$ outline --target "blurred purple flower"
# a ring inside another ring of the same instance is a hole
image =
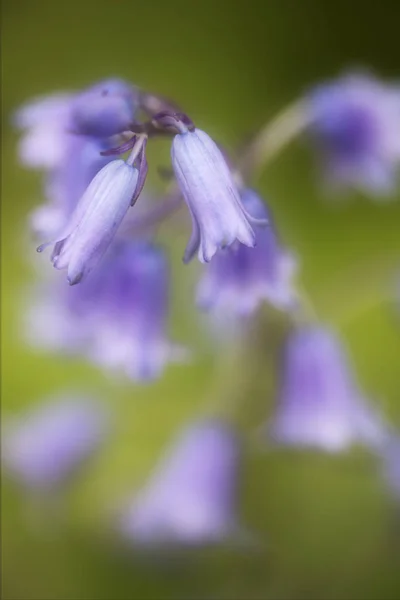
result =
[[[113,370],[122,371],[129,377],[136,380],[146,380],[159,377],[167,362],[184,360],[188,354],[185,350],[171,343],[166,336],[169,302],[169,275],[167,261],[162,251],[149,242],[118,240],[109,251],[99,266],[88,279],[73,287],[50,285],[41,290],[28,311],[29,337],[34,344],[54,350],[58,349],[73,353],[81,353],[100,366]]]
[[[203,131],[196,129],[192,131],[182,132],[174,137],[171,151],[173,168],[179,185],[190,212],[192,219],[193,231],[184,255],[184,261],[189,262],[197,251],[200,262],[209,262],[218,249],[229,246],[236,240],[252,248],[255,244],[255,234],[250,224],[260,225],[264,224],[248,214],[241,203],[240,196],[229,168],[221,152],[211,138]]]
[[[386,194],[392,192],[396,182],[396,172],[400,158],[400,94],[397,88],[384,84],[367,75],[349,75],[335,82],[319,86],[309,95],[309,107],[312,117],[312,132],[323,156],[327,180],[334,185],[354,187],[377,194]]]
[[[386,430],[381,420],[364,399],[351,375],[346,357],[340,343],[330,331],[322,328],[311,327],[301,329],[293,333],[288,342],[283,368],[281,389],[276,413],[268,429],[273,440],[284,445],[304,446],[314,447],[331,452],[343,451],[354,442],[359,441],[376,449],[386,437]]]
[[[71,125],[78,133],[102,138],[106,138],[129,130],[138,108],[138,93],[136,88],[123,80],[115,79],[110,79],[98,83],[76,95],[71,104]]]
[[[19,157],[22,163],[30,168],[53,169],[61,165],[64,157],[64,140],[68,134],[70,107],[73,96],[72,94],[56,94],[34,100],[23,106],[14,114],[14,122],[16,127],[24,131],[19,144]]]
[[[138,169],[122,160],[115,160],[105,166],[94,178],[79,202],[61,239],[55,243],[51,257],[54,267],[58,269],[67,268],[68,280],[71,285],[79,283],[98,263],[114,238],[116,233],[132,202],[138,180]],[[39,247],[40,251],[48,244]]]
[[[239,445],[235,434],[227,425],[215,420],[207,420],[192,426],[183,433],[146,486],[135,498],[130,508],[124,514],[121,524],[122,533],[129,539],[140,544],[167,543],[179,543],[193,545],[212,543],[225,539],[237,530],[236,510],[239,457]]]
[[[2,461],[6,470],[19,482],[33,488],[49,488],[60,483],[92,453],[101,442],[107,430],[107,416],[103,406],[88,398],[68,397],[60,397],[39,406],[9,423],[3,424],[2,447]]]
[[[53,95],[29,103],[18,110],[15,116],[15,125],[24,131],[19,148],[20,161],[29,167],[47,169],[46,193],[49,202],[34,211],[31,218],[31,224],[37,233],[49,238],[55,237],[65,226],[78,201],[97,172],[109,162],[113,160],[113,156],[104,157],[99,154],[114,145],[118,145],[113,137],[128,129],[134,118],[137,108],[137,92],[130,84],[119,80],[105,80],[79,93]]]
[[[292,280],[296,266],[294,258],[280,247],[277,235],[271,223],[270,216],[266,207],[258,195],[252,189],[245,189],[242,193],[242,203],[247,212],[255,218],[260,219],[269,219],[269,226],[255,228],[257,246],[251,249],[235,241],[230,247],[219,251],[205,270],[198,287],[197,295],[199,306],[207,310],[220,310],[224,312],[231,313],[238,317],[246,316],[254,312],[262,301],[267,300],[279,308],[288,309],[294,306],[296,298],[295,292],[292,286]]]
[[[65,158],[64,145],[72,134],[76,134],[97,137],[104,139],[128,130],[133,121],[137,108],[137,93],[134,87],[123,80],[110,80],[103,81],[78,93],[54,94],[31,101],[16,111],[14,118],[15,125],[24,132],[19,148],[19,154],[21,161],[29,167],[51,169],[60,166]]]

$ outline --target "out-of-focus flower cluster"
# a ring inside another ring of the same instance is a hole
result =
[[[198,545],[226,541],[240,545],[252,541],[252,535],[240,518],[240,496],[244,442],[238,430],[227,421],[210,417],[188,425],[155,470],[148,482],[127,501],[114,526],[122,539],[139,545],[180,544]],[[306,327],[290,335],[281,366],[281,382],[277,392],[274,413],[267,419],[262,436],[266,447],[285,447],[335,453],[347,450],[355,443],[361,444],[383,459],[384,475],[393,490],[398,493],[400,482],[398,469],[399,441],[373,405],[366,400],[356,384],[340,342],[328,329]],[[2,457],[5,468],[15,480],[31,489],[51,491],[61,483],[111,432],[103,404],[76,397],[56,398],[6,424],[3,433]]]
[[[19,110],[14,120],[23,131],[19,152],[21,161],[28,167],[43,169],[47,202],[31,214],[31,225],[37,236],[48,240],[37,249],[41,252],[51,245],[51,260],[55,269],[66,269],[70,289],[46,275],[36,289],[28,313],[28,337],[38,346],[82,354],[105,368],[118,369],[136,381],[160,376],[166,363],[187,358],[186,352],[167,341],[169,276],[166,251],[154,243],[153,226],[168,215],[179,206],[182,198],[186,201],[192,220],[192,233],[184,255],[184,262],[190,261],[196,253],[205,266],[198,285],[197,304],[207,311],[224,311],[238,318],[251,315],[265,299],[283,310],[295,308],[296,295],[293,283],[296,260],[281,244],[267,208],[261,197],[241,180],[238,172],[227,161],[224,153],[206,133],[196,128],[188,117],[174,109],[166,101],[144,93],[124,81],[108,80],[77,94],[57,95],[35,101]],[[164,201],[152,202],[154,194],[143,190],[148,168],[145,151],[148,140],[157,135],[172,135],[171,158],[176,180]],[[140,196],[142,205],[133,209],[131,218],[127,213]],[[146,114],[146,120],[136,120],[140,112]],[[117,156],[130,151],[127,161]]]
[[[41,241],[38,251],[51,247],[51,261],[56,270],[66,270],[69,287],[61,277],[44,273],[35,284],[26,317],[29,342],[44,349],[83,356],[105,371],[118,371],[136,382],[160,377],[167,363],[186,361],[189,351],[169,340],[169,281],[168,250],[156,241],[156,226],[185,203],[193,226],[182,261],[189,263],[196,255],[202,264],[195,302],[203,311],[240,321],[242,334],[258,316],[260,305],[265,302],[286,313],[293,323],[282,361],[275,410],[262,429],[271,447],[284,446],[338,453],[359,442],[383,459],[385,477],[397,494],[400,486],[398,438],[375,406],[360,389],[337,335],[328,328],[307,318],[295,281],[298,259],[282,242],[266,202],[251,184],[252,172],[241,154],[229,160],[226,152],[173,103],[120,80],[106,80],[77,93],[58,94],[31,102],[15,113],[15,124],[23,131],[18,154],[23,165],[43,171],[46,202],[31,213],[30,228]],[[238,542],[249,539],[238,513],[238,486],[242,448],[242,439],[231,423],[212,417],[189,425],[145,486],[130,502],[116,526],[124,538],[146,544],[170,542],[196,544],[232,539]],[[330,183],[358,187],[377,194],[392,191],[400,159],[400,96],[397,88],[364,75],[352,75],[309,91],[296,108],[297,133],[305,129],[323,160],[323,172]],[[52,491],[103,441],[110,418],[103,406],[82,398],[57,399],[7,424],[4,430],[2,458],[7,471],[24,486]],[[148,169],[146,146],[157,136],[171,137],[172,178],[164,197],[157,199],[146,183]],[[259,150],[258,162],[268,155],[268,138],[263,130],[244,153],[246,158]],[[238,345],[247,343],[245,334],[234,341]]]

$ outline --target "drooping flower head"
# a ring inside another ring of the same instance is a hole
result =
[[[400,95],[397,89],[365,75],[349,75],[335,82],[319,86],[309,95],[309,107],[312,117],[311,129],[325,162],[325,171],[328,182],[334,185],[355,187],[373,193],[387,193],[392,191],[395,184],[396,173],[400,158]]]
[[[115,242],[99,266],[88,279],[75,286],[51,285],[40,291],[39,296],[29,311],[29,336],[32,341],[49,349],[62,350],[72,353],[82,354],[101,367],[115,371],[121,371],[134,380],[149,380],[160,376],[167,362],[183,360],[186,355],[185,351],[171,343],[167,336],[167,329],[169,302],[169,272],[166,257],[161,249],[149,242],[121,240]]]
[[[292,334],[288,342],[282,370],[282,381],[275,414],[269,428],[272,439],[281,444],[307,447],[313,447],[332,452],[343,450],[356,441],[375,447],[380,444],[385,433],[385,429],[379,418],[364,399],[350,372],[346,356],[337,338],[328,330],[316,327],[305,327]]]
[[[114,137],[128,129],[134,119],[138,105],[137,91],[133,86],[121,80],[110,79],[101,82],[78,93],[56,94],[30,102],[17,111],[14,121],[17,127],[23,130],[19,148],[19,158],[27,167],[45,169],[47,173],[45,190],[48,202],[34,211],[31,220],[34,231],[43,236],[51,238],[59,234],[65,226],[78,201],[98,171],[114,158],[110,156],[101,156],[100,153],[115,145]]]
[[[67,279],[71,285],[79,283],[98,263],[114,238],[118,228],[132,203],[137,185],[139,172],[134,166],[122,160],[115,160],[105,166],[94,178],[79,202],[61,239],[55,243],[51,258],[55,269],[67,269]]]
[[[183,433],[142,491],[138,493],[131,506],[124,515],[121,525],[122,532],[128,538],[140,544],[147,544],[167,542],[198,545],[217,542],[222,540],[234,532],[236,527],[236,512],[239,448],[235,433],[227,425],[215,420],[209,420],[193,425]]]
[[[37,407],[4,426],[2,444],[2,461],[6,471],[17,481],[29,487],[42,489],[49,488],[59,484],[97,448],[107,431],[107,415],[103,406],[89,398],[67,397],[60,397]]]
[[[237,240],[244,245],[251,247],[255,246],[255,234],[251,225],[261,225],[262,223],[250,215],[243,206],[231,172],[219,148],[205,132],[198,129],[189,130],[182,126],[182,131],[174,137],[171,151],[173,167],[177,181],[191,214],[193,227],[192,234],[184,255],[184,262],[189,262],[197,251],[200,262],[209,262],[219,249],[229,246]]]
[[[210,264],[206,266],[198,287],[197,297],[199,306],[207,310],[220,310],[224,312],[231,313],[238,317],[246,316],[254,312],[261,302],[267,300],[277,307],[287,309],[295,305],[295,293],[292,287],[292,279],[296,265],[294,258],[281,248],[267,208],[256,192],[247,188],[242,192],[241,199],[245,210],[255,219],[267,219],[270,224],[266,227],[254,227],[256,238],[256,248],[249,248],[236,241],[229,247],[219,251],[214,257]]]

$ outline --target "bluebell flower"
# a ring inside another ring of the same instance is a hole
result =
[[[335,82],[319,86],[309,95],[309,103],[311,130],[321,154],[327,179],[331,185],[355,187],[368,192],[385,194],[392,191],[396,183],[396,173],[400,159],[400,95],[397,88],[384,84],[373,78],[365,75],[349,75]]]
[[[229,168],[221,152],[211,138],[204,132],[198,129],[183,131],[174,137],[171,151],[173,168],[180,188],[189,209],[192,219],[193,231],[184,255],[184,262],[189,262],[197,251],[200,262],[209,262],[218,249],[229,246],[236,240],[250,247],[255,246],[255,234],[251,225],[261,224],[258,220],[249,215],[241,203],[240,196]]]
[[[261,302],[266,300],[280,308],[288,309],[294,306],[296,297],[292,284],[292,280],[296,266],[295,258],[284,250],[280,245],[267,208],[256,192],[250,189],[245,189],[241,195],[243,206],[252,217],[259,219],[268,219],[269,227],[255,227],[256,241],[256,248],[249,248],[236,241],[229,247],[219,251],[208,266],[206,266],[198,287],[197,295],[199,306],[207,310],[220,310],[225,313],[231,313],[237,317],[246,316],[255,311]]]
[[[115,235],[132,202],[138,181],[138,170],[123,160],[116,160],[109,163],[97,173],[79,202],[61,239],[55,243],[51,258],[55,268],[60,269],[67,268],[68,280],[71,285],[79,283],[97,264],[109,246]],[[48,244],[38,247],[40,251]]]
[[[328,330],[316,327],[305,327],[292,334],[288,342],[283,366],[280,392],[275,414],[269,426],[269,431],[273,440],[284,445],[306,447],[313,447],[332,452],[344,450],[354,442],[361,442],[373,448],[379,447],[386,434],[384,426],[377,414],[364,398],[352,376],[345,353],[336,337]]]
[[[167,261],[162,250],[148,241],[131,241],[120,239],[110,249],[97,269],[85,280],[76,286],[70,287],[51,282],[41,287],[27,309],[28,338],[34,345],[50,350],[59,350],[72,354],[80,354],[110,372],[123,373],[131,379],[141,381],[150,380],[160,376],[167,363],[186,359],[188,354],[184,349],[171,343],[167,334],[169,307],[169,273]]]
[[[62,483],[102,442],[107,431],[107,415],[103,406],[90,398],[66,397],[55,398],[38,406],[9,422],[4,423],[2,439],[2,462],[5,469],[16,481],[31,488],[46,489]]]
[[[195,545],[219,542],[234,533],[237,528],[236,515],[239,450],[238,441],[233,431],[226,425],[217,421],[209,420],[195,424],[188,428],[177,441],[144,488],[137,494],[128,510],[124,513],[121,523],[121,529],[124,537],[140,544],[171,543]]]
[[[24,131],[19,146],[19,156],[22,163],[29,167],[45,169],[47,174],[45,190],[48,202],[34,211],[31,218],[33,229],[40,235],[50,238],[55,237],[65,226],[78,201],[93,178],[100,169],[114,158],[110,156],[101,156],[101,152],[119,144],[115,137],[128,128],[134,119],[138,105],[137,91],[132,85],[120,80],[105,80],[79,93],[57,94],[39,99],[29,103],[18,110],[14,119],[16,126]]]

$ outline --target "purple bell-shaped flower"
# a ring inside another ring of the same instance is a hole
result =
[[[269,432],[273,441],[283,445],[303,447],[312,447],[332,452],[344,450],[354,442],[361,442],[373,448],[379,447],[386,434],[385,427],[376,413],[363,397],[351,374],[346,356],[337,338],[329,330],[316,327],[305,327],[294,332],[289,339],[282,369],[280,390],[275,413],[269,427]]]
[[[149,482],[136,497],[122,519],[121,529],[124,536],[139,544],[175,543],[179,544],[198,545],[218,542],[237,532],[236,511],[239,449],[236,435],[228,426],[217,421],[208,420],[199,423],[187,429],[161,463]]]

